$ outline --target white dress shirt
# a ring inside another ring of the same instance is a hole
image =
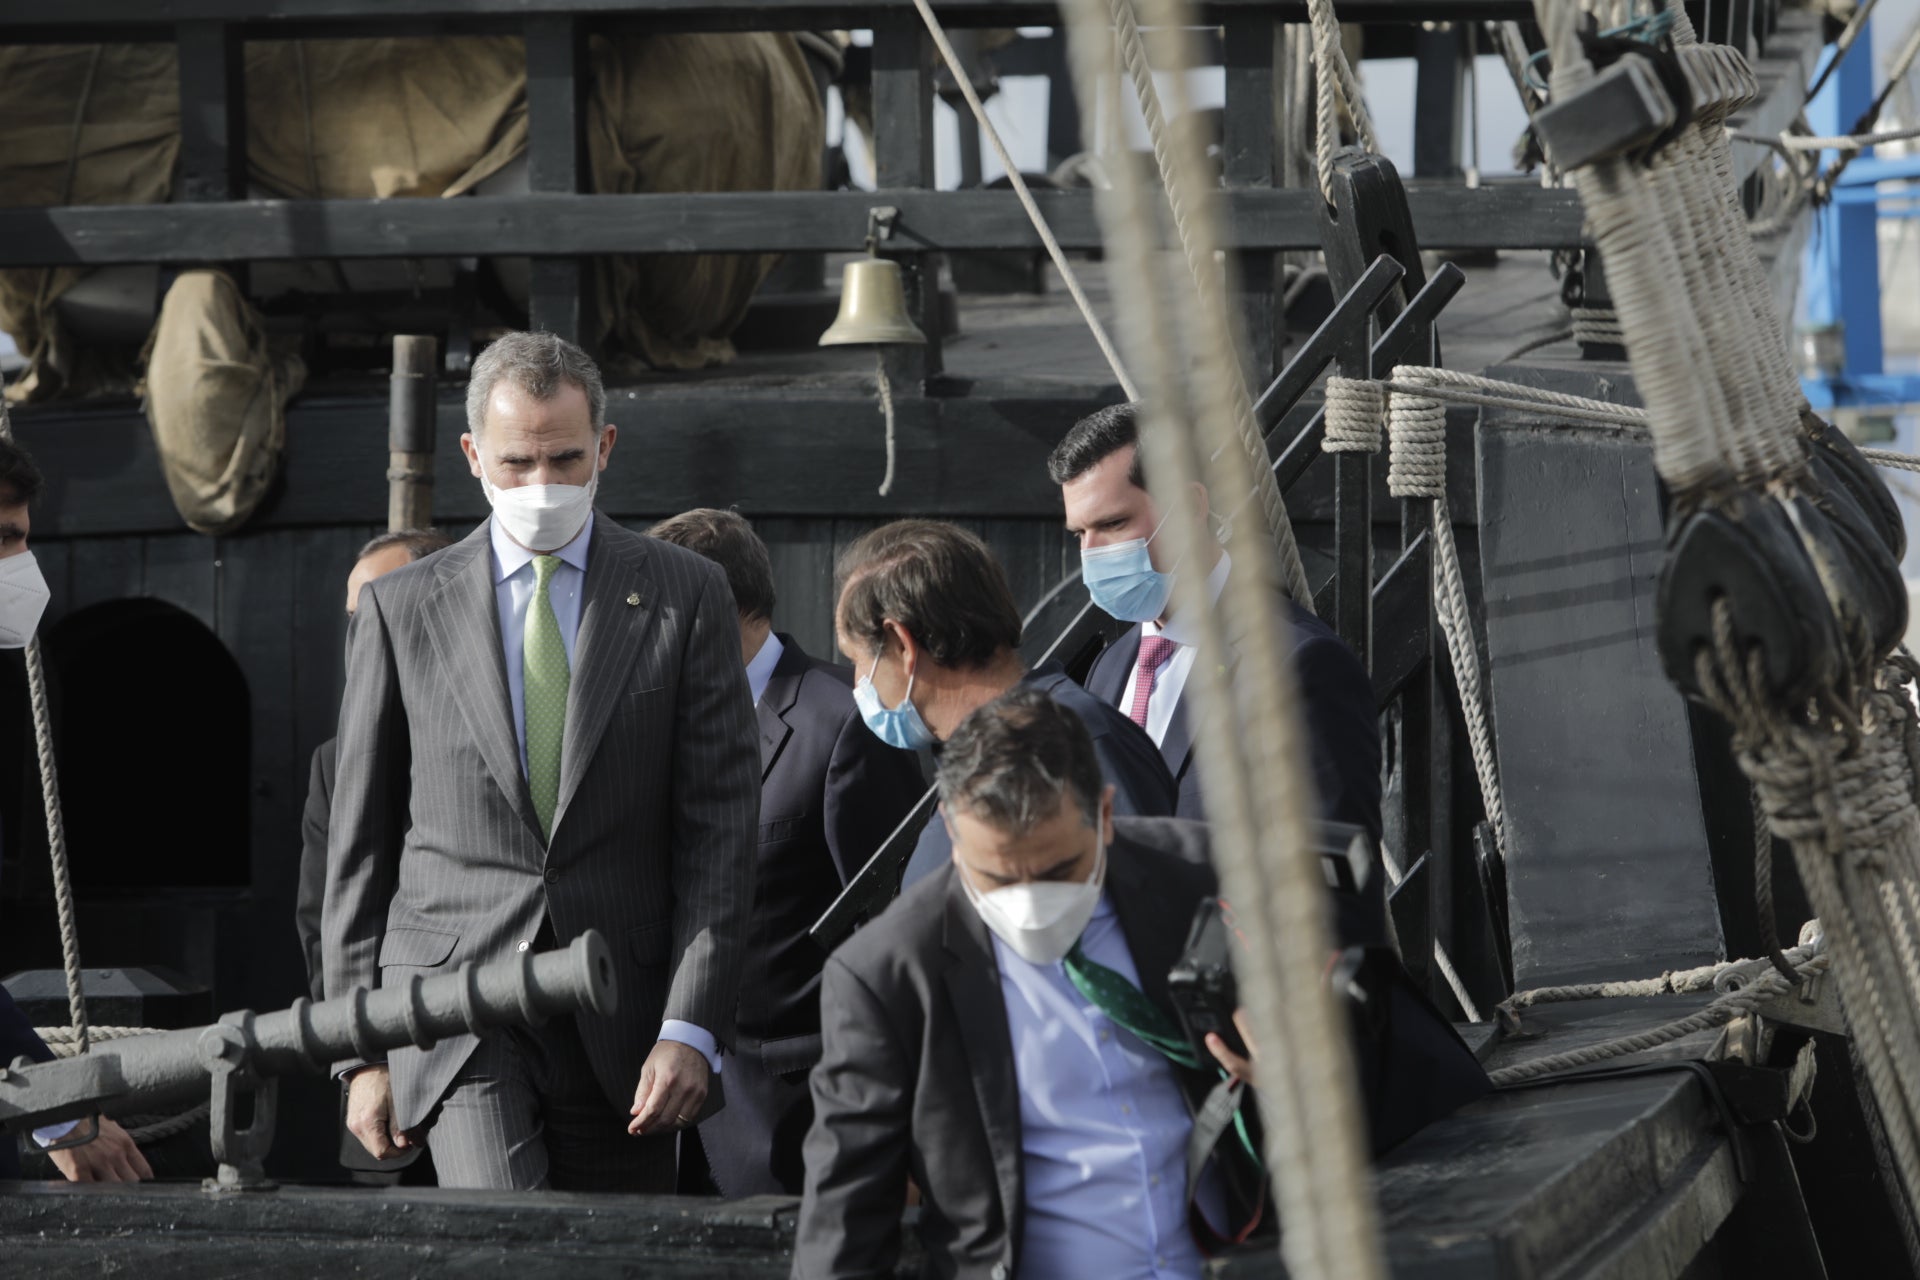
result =
[[[777,635],[769,631],[758,651],[746,665],[746,674],[753,703],[757,707],[763,697],[772,675],[784,651],[784,646]]]
[[[1110,1020],[1075,989],[1061,962],[1037,966],[1020,958],[996,936],[993,940],[1014,1055],[1020,1100],[1025,1211],[1020,1273],[1034,1277],[1096,1277],[1100,1280],[1198,1280],[1205,1262],[1188,1226],[1186,1149],[1193,1123],[1185,1098],[1166,1058]],[[1138,972],[1112,906],[1104,892],[1079,943],[1086,956],[1138,985]],[[1223,1222],[1224,1198],[1211,1168],[1201,1179],[1198,1200],[1209,1221]]]
[[[1156,745],[1162,744],[1195,659],[1195,623],[1190,614],[1182,611],[1171,616],[1164,627],[1152,620],[1141,624],[1142,637],[1162,636],[1179,646],[1159,669],[1149,697],[1145,729]],[[1209,602],[1216,605],[1223,591],[1231,566],[1230,556],[1224,550],[1208,577]],[[1129,712],[1133,705],[1140,670],[1136,658],[1118,705],[1123,712]]]
[[[538,578],[532,563],[536,554],[510,539],[497,520],[491,523],[492,565],[513,725],[517,736],[523,775],[527,772],[523,654],[526,612]],[[579,534],[553,554],[561,561],[549,582],[548,596],[558,624],[570,671],[575,667],[576,642],[582,611],[584,580],[594,516],[591,511]],[[658,1038],[686,1044],[702,1054],[716,1074],[722,1069],[716,1038],[707,1030],[689,1022],[671,1019],[664,1021]]]

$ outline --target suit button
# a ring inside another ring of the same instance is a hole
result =
[[[557,882],[560,877],[560,873],[557,868],[549,867],[544,871],[544,878],[547,884],[553,884]]]
[[[518,943],[517,952],[527,952],[530,948],[530,941],[523,940]]]

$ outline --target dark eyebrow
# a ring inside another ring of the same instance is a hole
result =
[[[0,522],[0,539],[11,539],[26,537],[26,531],[20,524],[10,521]]]
[[[1082,853],[1075,853],[1063,860],[1037,873],[1032,879],[1043,881],[1057,880],[1072,870],[1082,857]]]
[[[576,460],[586,456],[586,450],[582,448],[574,448],[554,453],[550,458],[556,462],[567,462]]]

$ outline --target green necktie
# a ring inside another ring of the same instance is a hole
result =
[[[1202,1064],[1190,1043],[1173,1020],[1121,974],[1088,958],[1077,941],[1064,960],[1064,971],[1078,991],[1107,1017],[1179,1066],[1197,1070]]]
[[[1077,941],[1064,960],[1064,970],[1076,989],[1108,1018],[1180,1067],[1199,1070],[1204,1065],[1216,1066],[1224,1080],[1226,1072],[1209,1058],[1204,1062],[1173,1020],[1121,974],[1086,957]],[[1242,1113],[1236,1105],[1232,1120],[1240,1142],[1257,1169],[1264,1166],[1253,1143]]]
[[[567,655],[549,593],[550,581],[562,561],[554,555],[536,555],[533,560],[537,576],[535,588],[526,613],[523,644],[524,731],[530,793],[544,838],[550,841],[560,782],[562,748],[570,674]]]

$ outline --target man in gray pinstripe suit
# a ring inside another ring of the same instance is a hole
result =
[[[443,1186],[672,1191],[678,1134],[719,1106],[720,1046],[730,1043],[758,831],[759,749],[731,594],[719,567],[692,553],[628,531],[593,511],[592,497],[615,440],[598,371],[582,350],[548,334],[508,334],[473,364],[462,444],[495,514],[463,542],[366,587],[351,629],[322,922],[327,995],[564,943],[591,926],[612,942],[622,1003],[615,1018],[559,1018],[538,1029],[394,1051],[385,1062],[349,1061],[349,1127],[376,1157],[428,1140]]]

